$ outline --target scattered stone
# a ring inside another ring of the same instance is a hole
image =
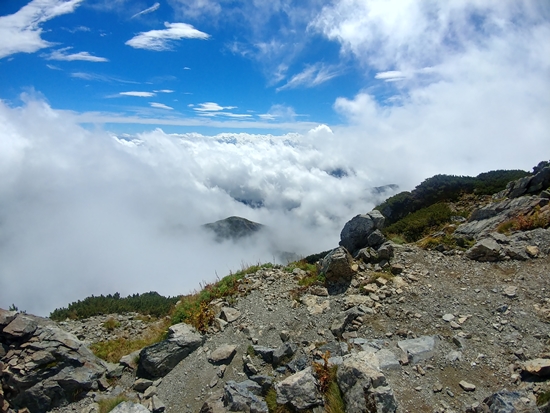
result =
[[[223,396],[224,405],[229,411],[243,412],[268,413],[267,403],[261,397],[262,391],[262,387],[252,380],[247,380],[239,383],[232,381],[228,381],[224,388],[224,398]]]
[[[296,409],[302,410],[314,407],[323,404],[323,398],[318,389],[318,383],[314,376],[313,377],[311,366],[305,369],[288,377],[284,380],[274,385],[277,393],[277,404],[286,404],[288,403]]]
[[[211,353],[208,359],[209,362],[216,365],[221,364],[230,364],[233,358],[236,353],[237,345],[224,344]]]
[[[446,314],[442,316],[442,318],[444,321],[449,322],[453,320],[455,319],[453,318],[455,318],[453,314]]]
[[[127,401],[129,402],[123,402],[119,404],[112,410],[111,409],[111,413],[150,413],[149,409],[144,406],[143,405],[131,402]]]
[[[511,298],[517,297],[516,296],[518,287],[516,286],[508,286],[503,290],[503,294],[508,297]]]
[[[543,377],[550,377],[550,359],[546,359],[538,358],[539,359],[534,359],[526,361],[523,365],[523,369],[529,373],[535,375]]]
[[[240,311],[236,309],[229,307],[223,307],[221,310],[221,318],[229,323],[231,323],[237,320],[241,315]]]
[[[460,387],[465,391],[470,392],[472,392],[476,390],[476,386],[475,385],[470,383],[463,380],[459,382]]]
[[[415,339],[403,340],[398,342],[398,347],[404,351],[408,356],[410,361],[415,364],[423,360],[429,359],[433,355],[433,351],[435,347],[438,340],[436,336],[423,336]]]

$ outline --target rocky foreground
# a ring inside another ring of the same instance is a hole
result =
[[[466,252],[441,248],[429,252],[412,245],[401,246],[386,241],[380,233],[384,218],[376,211],[353,218],[342,231],[342,244],[319,263],[326,277],[326,284],[301,287],[298,282],[309,274],[297,268],[291,274],[280,267],[261,269],[241,280],[239,297],[210,303],[217,319],[204,336],[185,324],[173,325],[164,341],[127,356],[116,365],[100,361],[86,348],[89,343],[118,335],[134,336],[147,326],[133,315],[112,315],[120,324],[119,331],[103,332],[106,317],[59,323],[30,315],[0,310],[1,411],[60,412],[98,413],[100,401],[123,395],[127,401],[115,407],[115,412],[268,412],[268,403],[276,403],[290,411],[325,411],[327,402],[322,392],[322,370],[315,366],[337,366],[336,380],[348,412],[550,412],[548,403],[541,400],[550,395],[550,230],[542,228],[505,235],[494,232],[495,225],[510,217],[513,209],[547,211],[548,196],[541,194],[495,202],[456,228],[456,233],[476,241]]]

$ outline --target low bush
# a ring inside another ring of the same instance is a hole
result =
[[[415,242],[438,229],[443,225],[449,223],[453,214],[449,206],[443,203],[438,203],[419,210],[409,215],[397,222],[385,228],[383,231],[387,238],[391,238],[397,236],[404,238],[408,242]]]
[[[116,339],[91,344],[90,347],[91,351],[98,357],[112,363],[118,363],[121,357],[145,347],[161,341],[165,339],[170,322],[167,318],[165,321],[151,325],[141,337],[137,339],[127,339],[120,337]]]
[[[241,281],[246,275],[254,273],[263,268],[273,268],[273,264],[265,263],[246,267],[234,274],[230,274],[214,283],[205,284],[200,291],[181,297],[172,314],[171,320],[172,324],[183,322],[191,324],[199,331],[205,333],[214,320],[214,315],[210,309],[209,305],[213,300],[221,298],[227,299],[236,296],[240,294],[239,288]]]
[[[127,401],[127,398],[124,396],[119,396],[112,398],[102,399],[98,401],[99,407],[99,413],[107,413],[114,409],[116,406],[123,402]]]

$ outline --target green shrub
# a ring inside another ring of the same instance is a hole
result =
[[[241,281],[246,275],[254,273],[263,268],[273,268],[273,264],[268,263],[246,267],[234,274],[230,274],[214,283],[205,284],[200,291],[181,297],[172,314],[171,320],[172,324],[183,322],[191,324],[201,332],[206,332],[208,328],[214,320],[214,315],[210,309],[209,305],[211,301],[221,298],[229,299],[240,294],[239,288]]]
[[[118,293],[113,294],[88,297],[81,301],[74,302],[70,304],[65,308],[56,309],[50,314],[50,318],[55,321],[62,321],[68,318],[75,319],[83,319],[98,315],[109,314],[118,314],[131,312],[135,312],[156,317],[162,317],[168,315],[180,297],[166,297],[162,296],[156,292],[149,292],[147,293],[130,295],[124,298]]]
[[[449,222],[453,214],[449,206],[443,203],[438,203],[417,211],[409,215],[397,222],[385,228],[383,231],[388,238],[397,235],[402,237],[408,242],[414,242],[427,235],[437,229],[442,225]]]
[[[101,413],[107,413],[114,409],[117,405],[128,400],[125,396],[117,396],[117,397],[99,400],[98,403],[100,408],[99,411]]]

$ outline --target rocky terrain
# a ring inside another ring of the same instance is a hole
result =
[[[474,211],[468,221],[454,227],[454,237],[468,242],[468,249],[449,249],[442,245],[428,251],[412,244],[398,245],[387,241],[381,232],[385,218],[377,210],[352,218],[343,229],[341,244],[318,263],[325,281],[302,285],[311,274],[299,268],[289,271],[283,267],[267,266],[241,279],[238,296],[210,302],[215,321],[204,335],[185,323],[171,326],[166,340],[123,358],[119,364],[110,364],[95,358],[86,345],[115,336],[137,334],[148,325],[134,315],[113,315],[119,330],[103,328],[109,316],[57,323],[30,315],[0,309],[1,411],[60,412],[98,413],[101,401],[122,395],[127,401],[116,406],[114,412],[204,412],[331,411],[324,390],[325,371],[337,365],[335,379],[348,412],[550,412],[546,397],[550,396],[550,229],[540,228],[503,234],[494,230],[511,217],[543,216],[548,213],[548,182],[537,175],[550,176],[550,168],[545,168],[532,178],[509,184],[506,192]]]

